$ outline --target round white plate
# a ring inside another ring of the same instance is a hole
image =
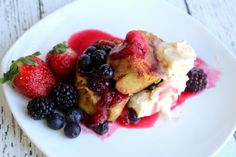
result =
[[[17,93],[7,84],[3,85],[4,92],[8,103],[15,118],[21,127],[31,140],[48,156],[53,156],[58,157],[62,156],[103,157],[114,157],[129,156],[142,157],[146,156],[151,157],[196,157],[209,156],[215,153],[225,142],[231,135],[236,125],[236,121],[235,117],[236,113],[235,96],[236,82],[236,65],[235,58],[214,38],[197,22],[189,16],[160,0],[155,0],[141,1],[131,0],[127,1],[123,0],[114,1],[108,0],[91,1],[85,0],[79,0],[55,12],[38,23],[23,35],[7,53],[3,59],[1,68],[2,72],[6,72],[12,60],[39,50],[45,55],[54,45],[69,38],[74,32],[86,29],[93,28],[102,30],[123,38],[128,31],[136,29],[140,29],[149,31],[160,36],[167,41],[174,41],[187,39],[194,48],[199,56],[205,60],[210,66],[219,69],[222,73],[216,87],[205,91],[199,95],[188,100],[180,107],[173,112],[183,112],[178,120],[167,121],[163,118],[159,119],[154,127],[146,129],[119,129],[109,138],[102,140],[94,135],[87,133],[83,133],[77,138],[72,140],[67,138],[63,135],[63,131],[54,131],[46,127],[43,121],[34,121],[26,114],[26,107],[28,99]]]

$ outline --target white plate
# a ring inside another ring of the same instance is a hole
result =
[[[216,88],[205,91],[199,95],[185,102],[181,107],[177,108],[174,112],[182,111],[183,113],[178,121],[168,121],[161,118],[153,128],[145,129],[120,129],[114,133],[112,137],[102,140],[91,134],[82,134],[79,138],[72,140],[66,138],[62,132],[49,130],[42,121],[35,121],[27,116],[26,111],[27,99],[16,92],[7,84],[3,85],[5,95],[11,110],[15,118],[21,127],[31,140],[48,156],[53,156],[57,157],[61,156],[104,157],[114,157],[129,156],[142,157],[146,156],[153,157],[170,157],[174,156],[185,157],[193,156],[191,157],[209,156],[215,153],[225,142],[232,135],[236,122],[235,118],[236,112],[235,98],[236,62],[232,55],[197,22],[190,17],[173,7],[160,0],[139,1],[133,0],[126,1],[122,0],[116,1],[104,0],[95,1],[79,0],[57,11],[41,21],[24,34],[7,53],[3,59],[1,68],[2,72],[6,72],[10,64],[11,60],[38,50],[45,54],[49,50],[57,43],[68,39],[74,32],[85,29],[94,28],[103,30],[117,36],[124,37],[129,30],[139,29],[147,30],[156,34],[168,41],[173,41],[187,39],[195,49],[198,55],[204,59],[210,66],[221,70],[222,74]]]

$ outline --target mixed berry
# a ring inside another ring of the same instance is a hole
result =
[[[63,114],[62,114],[58,112],[55,112],[51,113],[51,114],[47,116],[47,123],[48,127],[54,130],[58,130],[62,128],[63,128],[65,122],[65,118],[64,118]]]
[[[48,127],[54,130],[58,130],[64,127],[65,126],[64,131],[65,129],[65,135],[71,138],[73,137],[77,137],[79,135],[80,131],[80,121],[81,121],[83,117],[83,113],[80,109],[75,107],[75,106],[77,102],[76,96],[76,92],[73,86],[72,85],[59,82],[54,87],[52,91],[50,96],[46,97],[41,97],[34,99],[30,101],[29,102],[27,106],[28,114],[35,120],[37,120],[46,119]]]
[[[73,86],[69,84],[59,82],[59,83],[56,84],[52,90],[51,95],[52,100],[54,101],[56,106],[59,110],[66,111],[70,110],[70,109],[74,108],[77,102],[77,95],[75,90]]]
[[[92,129],[98,134],[102,135],[107,133],[109,129],[108,122],[109,121],[105,121],[101,123],[100,123]]]
[[[88,71],[88,73],[91,69],[92,71],[92,61],[90,56],[86,54],[82,54],[84,55],[81,55],[78,62],[79,62],[80,68],[84,71]]]
[[[45,118],[49,115],[51,114],[51,113],[54,109],[55,104],[54,103],[52,100],[46,97],[40,97],[35,99],[34,99],[30,101],[29,102],[27,106],[28,113],[33,119],[38,120]]]
[[[100,101],[100,109],[98,109],[98,112],[91,117],[85,113],[77,107],[77,98],[78,94],[73,86],[70,82],[70,80],[64,78],[71,76],[71,72],[67,74],[63,73],[63,69],[56,69],[54,65],[59,63],[63,57],[59,55],[64,55],[67,61],[71,53],[69,47],[64,43],[58,44],[48,53],[47,58],[47,62],[55,77],[59,81],[64,81],[54,84],[51,88],[51,92],[45,96],[41,96],[30,101],[29,102],[27,107],[28,113],[33,119],[38,120],[45,119],[47,123],[48,127],[54,130],[61,130],[64,126],[64,132],[67,137],[72,138],[79,136],[81,129],[80,124],[83,123],[84,124],[93,130],[98,134],[102,135],[107,133],[109,129],[109,123],[105,112],[104,104],[108,105],[115,101],[119,102],[119,96],[115,97],[116,92],[114,90],[113,70],[109,64],[106,64],[107,55],[109,54],[111,50],[113,45],[100,45],[104,41],[102,41],[88,47],[81,56],[77,58],[77,69],[84,75],[90,79],[87,79],[88,88],[95,92],[97,94],[103,97],[104,101]],[[64,67],[63,66],[64,70],[69,70],[68,67]],[[59,75],[68,75],[63,77]]]
[[[80,109],[76,108],[70,110],[65,114],[66,120],[66,122],[69,123],[74,123],[79,124],[80,122],[83,118],[83,113]]]
[[[87,85],[88,88],[101,97],[101,100],[96,104],[97,112],[92,115],[86,115],[84,121],[85,125],[93,130],[98,134],[102,135],[108,132],[109,129],[107,111],[109,107],[118,96],[115,91],[114,85],[114,81],[112,78],[113,74],[113,70],[111,66],[108,64],[106,64],[107,60],[107,56],[110,52],[112,48],[111,46],[107,45],[102,45],[105,43],[98,42],[93,45],[87,48],[84,52],[79,58],[79,61],[77,66],[77,70],[78,72],[86,77]]]
[[[78,60],[77,71],[78,71],[83,74],[88,78],[87,81],[88,86],[91,90],[100,95],[104,94],[103,93],[111,88],[114,80],[112,78],[113,74],[113,70],[111,66],[108,64],[106,64],[107,55],[108,55],[112,48],[111,46],[107,45],[102,45],[96,44],[87,48],[84,52],[79,58]]]
[[[137,114],[134,109],[130,108],[128,110],[128,118],[131,123],[135,123],[138,122],[139,118],[138,118]]]
[[[79,125],[75,123],[69,123],[64,127],[64,131],[65,135],[69,138],[75,138],[80,135],[81,129],[80,125]]]
[[[195,67],[193,69],[189,71],[187,75],[188,75],[189,79],[186,84],[186,90],[192,92],[197,92],[203,90],[205,87],[206,89],[207,81],[207,76],[203,70],[204,69],[200,69]]]
[[[113,75],[113,71],[112,67],[108,64],[104,64],[100,66],[98,70],[99,76],[105,79],[111,79]]]

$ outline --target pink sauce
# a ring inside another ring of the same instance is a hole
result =
[[[203,69],[204,71],[207,75],[208,80],[207,89],[212,88],[216,86],[216,83],[219,79],[221,72],[219,70],[210,68],[205,61],[204,62],[201,58],[197,58],[195,62],[195,67],[197,67]]]
[[[216,82],[219,80],[220,74],[221,74],[219,70],[213,69],[208,66],[207,63],[200,58],[198,57],[195,61],[195,67],[197,67],[203,69],[204,71],[207,75],[207,83],[208,81],[206,89],[208,89],[212,88],[216,86]],[[204,90],[196,93],[194,93],[186,91],[183,92],[179,97],[176,104],[172,107],[172,110],[179,106],[189,98],[199,94],[204,91]]]
[[[86,30],[78,32],[72,35],[68,41],[69,46],[80,55],[82,54],[82,52],[96,41],[101,40],[115,40],[122,41],[122,39],[113,36],[107,33],[98,30],[94,30],[93,29],[89,30]]]
[[[99,40],[111,40],[122,41],[122,39],[113,36],[107,33],[97,30],[83,30],[85,31],[78,32],[72,35],[68,42],[69,46],[79,54],[79,55],[83,53],[84,50],[96,41]],[[98,137],[104,138],[109,137],[116,129],[120,127],[131,128],[145,128],[152,127],[155,123],[157,120],[159,116],[159,114],[157,113],[151,116],[142,118],[136,123],[135,124],[127,122],[127,113],[124,109],[124,111],[117,121],[109,124],[110,128],[110,130],[108,134]],[[207,75],[208,79],[208,82],[207,89],[215,87],[220,75],[220,72],[214,69],[209,68],[207,64],[201,59],[199,58],[198,57],[195,63],[195,66],[203,69]],[[193,96],[197,95],[202,92],[202,91],[197,93],[183,92],[179,97],[176,104],[171,108],[174,109],[182,104],[189,98]],[[144,55],[143,52],[146,52],[146,48],[145,45],[139,45],[140,49],[140,55]],[[128,42],[132,42],[133,41],[129,41],[129,36],[126,36]],[[138,37],[134,40],[141,40],[143,39]],[[89,129],[82,129],[87,131],[84,132],[91,132],[87,130]],[[130,35],[132,36],[132,32]]]

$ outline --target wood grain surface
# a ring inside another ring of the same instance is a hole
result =
[[[74,0],[0,0],[0,57],[2,57],[17,39],[35,23],[57,9],[69,3]],[[236,38],[236,0],[170,0],[166,0],[180,9],[198,20],[217,38],[233,53],[236,55],[236,44],[235,46]],[[43,157],[44,155],[31,142],[22,131],[14,119],[3,96],[2,87],[0,90],[0,151],[0,157]],[[229,142],[217,156],[220,157],[236,157],[236,134],[234,134]]]

